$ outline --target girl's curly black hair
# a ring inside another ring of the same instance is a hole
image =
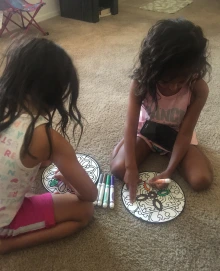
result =
[[[198,80],[204,77],[210,70],[210,65],[207,61],[207,50],[208,40],[204,37],[202,29],[186,19],[167,19],[158,21],[149,31],[147,35],[142,42],[140,50],[138,62],[133,72],[132,78],[137,80],[139,83],[139,87],[136,94],[143,100],[146,96],[146,94],[149,94],[157,106],[157,84],[159,80],[163,79],[163,77],[167,77],[171,80],[180,76],[189,76],[196,75],[193,80]]]
[[[80,128],[80,140],[83,130],[82,117],[77,106],[77,101],[79,93],[79,82],[76,69],[73,64],[71,59],[65,51],[53,42],[42,38],[35,38],[27,39],[19,38],[10,45],[3,59],[6,66],[0,79],[0,132],[9,127],[19,116],[23,111],[31,116],[31,121],[26,133],[24,140],[24,153],[27,153],[33,157],[28,151],[34,130],[35,124],[40,115],[44,115],[48,121],[46,125],[46,131],[50,146],[50,156],[52,151],[51,139],[49,130],[52,126],[52,121],[55,111],[57,110],[61,118],[58,126],[63,136],[68,138],[66,130],[70,119],[74,123],[73,130],[73,135],[78,124]],[[36,111],[34,114],[29,107],[29,101]]]

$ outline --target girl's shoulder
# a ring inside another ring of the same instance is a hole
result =
[[[134,91],[138,89],[140,85],[140,82],[136,79],[132,79],[131,82],[131,87]]]
[[[197,81],[193,84],[192,91],[191,89],[192,93],[193,93],[200,96],[207,96],[209,92],[209,88],[206,82],[202,79],[201,79]]]
[[[50,127],[49,132],[48,130],[50,137],[51,141],[49,141],[49,140],[46,128],[46,124],[42,124],[35,128],[33,134],[31,141],[30,148],[29,146],[29,151],[34,158],[27,154],[23,155],[22,161],[23,165],[27,167],[33,167],[42,162],[49,159],[50,161],[50,156],[56,153],[58,149],[65,149],[65,150],[71,147],[70,143],[58,132]],[[50,148],[52,145],[52,154],[50,152]]]
[[[31,155],[31,157],[22,147],[21,154],[21,160],[22,164],[26,167],[33,167],[46,160],[48,160],[50,147],[46,131],[46,124],[43,124],[38,126],[34,129],[30,144],[28,150]]]
[[[197,81],[193,84],[193,85],[191,89],[192,95],[194,99],[199,99],[197,98],[201,99],[206,100],[208,96],[209,92],[209,88],[206,82],[202,79],[201,79]]]

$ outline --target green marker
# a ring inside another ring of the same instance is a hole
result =
[[[104,195],[103,206],[105,209],[108,205],[109,193],[110,188],[110,184],[111,176],[109,175],[107,175],[107,177],[105,189]]]

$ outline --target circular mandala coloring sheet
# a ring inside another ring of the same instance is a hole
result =
[[[138,218],[148,222],[157,223],[166,222],[172,220],[178,216],[183,211],[185,204],[185,199],[183,191],[180,187],[173,179],[166,189],[161,190],[157,190],[148,185],[148,181],[159,173],[153,172],[142,172],[139,176],[142,181],[137,188],[137,192],[136,201],[133,203],[130,202],[129,191],[126,185],[123,186],[121,195],[124,204],[126,208],[130,213]]]
[[[42,182],[44,186],[49,192],[54,193],[65,193],[69,192],[74,194],[74,191],[70,188],[66,186],[63,182],[56,179],[54,179],[54,175],[57,170],[57,167],[53,164],[52,164],[46,168],[43,172],[42,177]],[[77,153],[76,155],[79,162],[85,170],[95,184],[98,180],[100,173],[100,168],[97,162],[90,156],[85,154]]]

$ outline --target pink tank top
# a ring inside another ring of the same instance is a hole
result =
[[[148,95],[144,100],[141,108],[139,120],[138,131],[140,131],[146,120],[150,120],[159,123],[165,124],[169,126],[177,131],[179,131],[180,126],[190,103],[191,93],[190,89],[185,85],[179,92],[171,96],[165,96],[161,94],[159,90],[157,90],[158,106],[157,108],[150,95]],[[198,143],[195,132],[194,130],[192,138],[191,144],[197,145]]]

